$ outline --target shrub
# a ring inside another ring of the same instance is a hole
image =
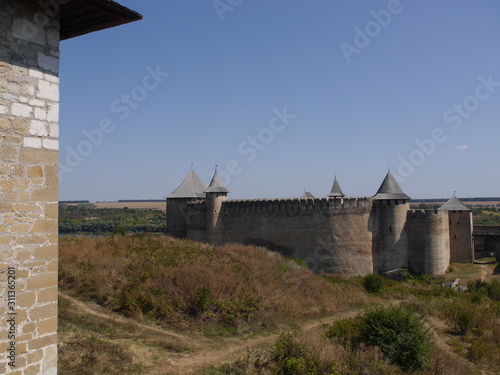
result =
[[[467,311],[463,310],[459,312],[457,322],[457,328],[459,332],[463,335],[467,333],[467,332],[471,327],[473,322],[471,314]]]
[[[308,352],[304,346],[297,342],[296,338],[298,331],[282,334],[276,343],[272,351],[270,358],[274,363],[273,374],[280,375],[310,375],[319,374],[320,361],[318,357]]]
[[[369,344],[378,346],[386,357],[393,363],[398,365],[405,371],[413,371],[422,369],[426,367],[429,358],[430,346],[428,336],[423,324],[420,319],[415,313],[403,306],[398,307],[379,308],[365,314],[363,318],[364,322],[363,332],[362,332],[364,340]]]
[[[203,286],[197,290],[196,297],[197,307],[199,312],[205,312],[207,308],[209,301],[211,290],[209,286]]]
[[[384,281],[382,277],[376,274],[371,274],[367,275],[363,280],[363,285],[367,292],[370,293],[379,293],[382,291],[383,287],[383,283]]]
[[[362,341],[362,333],[364,325],[364,322],[361,318],[358,317],[354,318],[350,318],[337,321],[331,324],[326,334],[326,337],[331,338],[337,338],[340,343],[345,347],[349,347],[353,349],[359,345]]]
[[[497,280],[493,280],[490,285],[490,286],[488,294],[491,299],[496,301],[500,301],[500,281]]]

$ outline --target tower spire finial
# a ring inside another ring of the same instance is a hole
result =
[[[193,170],[193,163],[191,163],[191,170]]]
[[[218,165],[216,163],[215,168],[215,173],[217,173],[217,169]]]

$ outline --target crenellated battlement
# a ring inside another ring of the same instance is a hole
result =
[[[321,198],[286,198],[264,199],[241,199],[229,200],[222,202],[222,211],[229,214],[234,213],[272,212],[289,212],[311,210],[322,211],[329,210],[355,209],[360,208],[371,207],[371,197],[351,197],[349,198],[337,198],[333,199]]]

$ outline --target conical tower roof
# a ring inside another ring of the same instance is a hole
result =
[[[404,193],[399,185],[390,171],[389,170],[377,192],[373,197],[373,200],[384,200],[399,199],[408,200],[411,198]]]
[[[345,196],[341,189],[336,176],[335,176],[331,191],[328,197],[333,198],[340,198]]]
[[[229,193],[229,191],[225,188],[218,175],[217,170],[216,170],[208,188],[203,192],[208,193]]]
[[[469,208],[460,201],[454,194],[445,204],[438,209],[441,211],[466,211],[464,210],[470,211],[470,208]]]
[[[315,198],[313,194],[309,191],[308,193],[308,191],[304,191],[304,193],[298,198],[303,199],[313,199]]]
[[[179,187],[172,192],[167,198],[205,198],[205,192],[204,194],[205,186],[192,168]]]

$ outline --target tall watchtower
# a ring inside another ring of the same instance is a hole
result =
[[[222,202],[226,200],[229,192],[224,186],[217,173],[217,169],[215,169],[215,172],[211,181],[208,188],[204,192],[206,195],[206,202],[207,206],[206,211],[206,220],[207,238],[209,243],[214,243],[215,239],[215,235],[214,231],[216,230],[217,224],[221,210]]]
[[[174,237],[181,238],[186,238],[187,236],[188,225],[193,221],[198,219],[189,208],[188,204],[197,202],[201,202],[205,200],[205,186],[192,168],[179,187],[166,197],[167,212],[166,216],[167,229],[167,233]]]
[[[448,212],[449,220],[450,253],[450,262],[471,263],[474,261],[474,252],[472,238],[472,211],[459,200],[454,194],[444,205],[439,208],[439,211]]]
[[[405,194],[389,170],[379,189],[372,199],[373,203],[373,260],[374,272],[381,272],[399,268],[404,268],[408,267],[408,242],[406,222],[407,213],[410,207],[410,197]]]

